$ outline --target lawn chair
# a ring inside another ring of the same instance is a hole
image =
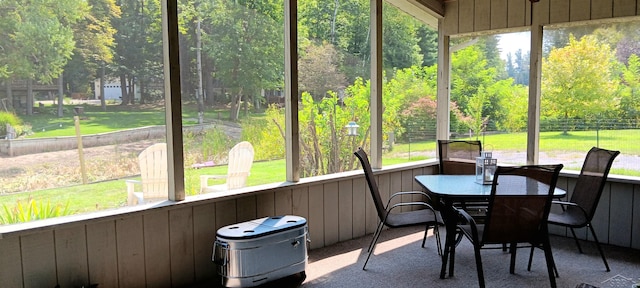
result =
[[[228,162],[228,168],[227,175],[201,175],[201,193],[218,192],[231,190],[244,187],[248,176],[249,176],[254,156],[254,150],[251,144],[246,141],[244,141],[237,144],[229,151]],[[226,178],[226,183],[222,184],[209,186],[209,179],[224,179]]]
[[[167,199],[168,193],[167,151],[166,143],[158,143],[148,147],[139,154],[138,158],[141,180],[126,180],[126,183],[128,195],[127,204],[130,205],[142,204],[151,200]],[[135,191],[136,186],[140,186],[141,190]]]

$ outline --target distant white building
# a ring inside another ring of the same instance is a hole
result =
[[[112,79],[109,79],[104,85],[105,100],[115,100],[122,101],[122,96],[121,85],[119,81],[108,82]],[[94,83],[95,99],[101,99],[100,90],[100,82],[98,78]],[[140,94],[137,84],[134,88],[135,99],[138,100],[140,99]],[[128,85],[127,88],[128,90]]]

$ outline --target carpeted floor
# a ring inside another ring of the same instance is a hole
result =
[[[441,260],[437,253],[434,235],[428,236],[425,249],[420,247],[423,231],[418,227],[384,230],[374,253],[369,261],[366,272],[361,269],[366,257],[366,251],[372,235],[309,251],[309,256],[305,280],[298,274],[262,285],[256,288],[357,288],[390,287],[398,288],[411,287],[478,287],[477,275],[473,250],[467,239],[463,239],[456,251],[455,276],[444,279],[439,278]],[[557,288],[640,288],[640,250],[629,249],[606,245],[603,246],[611,271],[607,273],[594,243],[581,241],[584,254],[578,252],[573,239],[564,237],[552,236],[551,241],[554,257],[558,269]],[[499,249],[481,250],[486,287],[511,288],[527,288],[550,287],[543,251],[536,250],[531,271],[526,271],[529,249],[519,249],[514,275],[509,273],[510,254]],[[193,287],[219,287],[220,281]]]
[[[476,268],[472,245],[464,238],[456,252],[455,276],[444,279],[439,279],[439,274],[441,261],[437,254],[435,236],[428,237],[426,247],[420,248],[422,231],[418,228],[384,230],[374,254],[369,261],[366,272],[362,269],[371,235],[358,239],[336,244],[322,249],[310,250],[309,255],[309,262],[302,287],[316,288],[329,287],[333,288],[384,287],[478,287]],[[573,288],[581,284],[604,288],[609,287],[618,287],[631,288],[635,284],[640,284],[640,251],[605,245],[604,250],[612,271],[607,272],[594,244],[587,242],[581,242],[585,254],[578,253],[574,239],[552,236],[551,241],[559,275],[556,279],[558,287]],[[549,280],[542,250],[536,250],[531,271],[526,271],[529,249],[519,249],[514,275],[509,273],[510,255],[500,249],[481,250],[486,287],[550,287]],[[273,287],[283,287],[282,282]]]

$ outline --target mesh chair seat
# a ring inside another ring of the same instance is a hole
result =
[[[363,266],[364,271],[372,254],[380,234],[385,226],[392,228],[419,225],[425,225],[425,232],[422,243],[422,247],[424,247],[428,229],[433,227],[436,240],[438,255],[441,255],[441,246],[438,226],[444,224],[438,212],[435,211],[431,205],[424,201],[401,202],[393,204],[392,200],[397,197],[405,195],[421,195],[426,201],[430,197],[425,193],[421,191],[415,191],[397,192],[390,195],[386,205],[383,203],[367,154],[361,147],[353,154],[360,160],[374,205],[379,219],[379,222],[369,246],[368,251],[368,255]],[[397,212],[404,208],[409,211]]]
[[[523,247],[539,247],[544,248],[551,287],[556,287],[555,276],[553,270],[555,266],[548,237],[547,222],[554,191],[559,173],[563,165],[553,165],[524,166],[516,167],[498,167],[494,178],[486,216],[484,223],[479,223],[464,210],[458,210],[462,223],[457,225],[458,231],[473,243],[479,284],[480,288],[485,286],[480,250],[502,248],[509,244],[511,254],[510,273],[514,273],[516,254],[516,249]],[[446,247],[443,258],[446,266],[447,255],[451,252]],[[453,258],[450,269],[453,274]],[[492,244],[503,244],[498,246]]]
[[[578,208],[574,207],[567,207],[567,209],[560,213],[550,213],[548,220],[549,224],[559,225],[563,225],[568,227],[579,228],[584,226],[584,223],[588,221],[587,215],[585,215],[584,211]]]
[[[607,178],[614,160],[621,152],[594,147],[589,150],[586,156],[579,176],[570,199],[568,202],[558,201],[553,203],[562,205],[563,211],[559,213],[551,212],[549,216],[549,224],[566,227],[570,230],[580,253],[583,253],[574,228],[588,227],[606,268],[606,271],[610,271],[610,269],[591,222],[596,213],[596,209],[605,186]],[[533,255],[533,250],[532,248],[529,263]]]
[[[428,209],[423,209],[421,210],[417,210],[398,213],[389,213],[387,217],[385,222],[386,226],[394,228],[410,226],[418,224],[428,224],[432,226],[437,225],[444,225],[439,213],[434,213]],[[426,218],[428,221],[424,222]]]

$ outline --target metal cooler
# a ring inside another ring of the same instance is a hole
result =
[[[222,277],[222,285],[226,287],[247,287],[256,286],[271,281],[298,273],[300,272],[304,281],[307,259],[307,249],[308,231],[306,219],[298,216],[286,215],[258,219],[223,227],[217,230],[216,239],[213,249],[212,261],[216,264],[218,274]]]

